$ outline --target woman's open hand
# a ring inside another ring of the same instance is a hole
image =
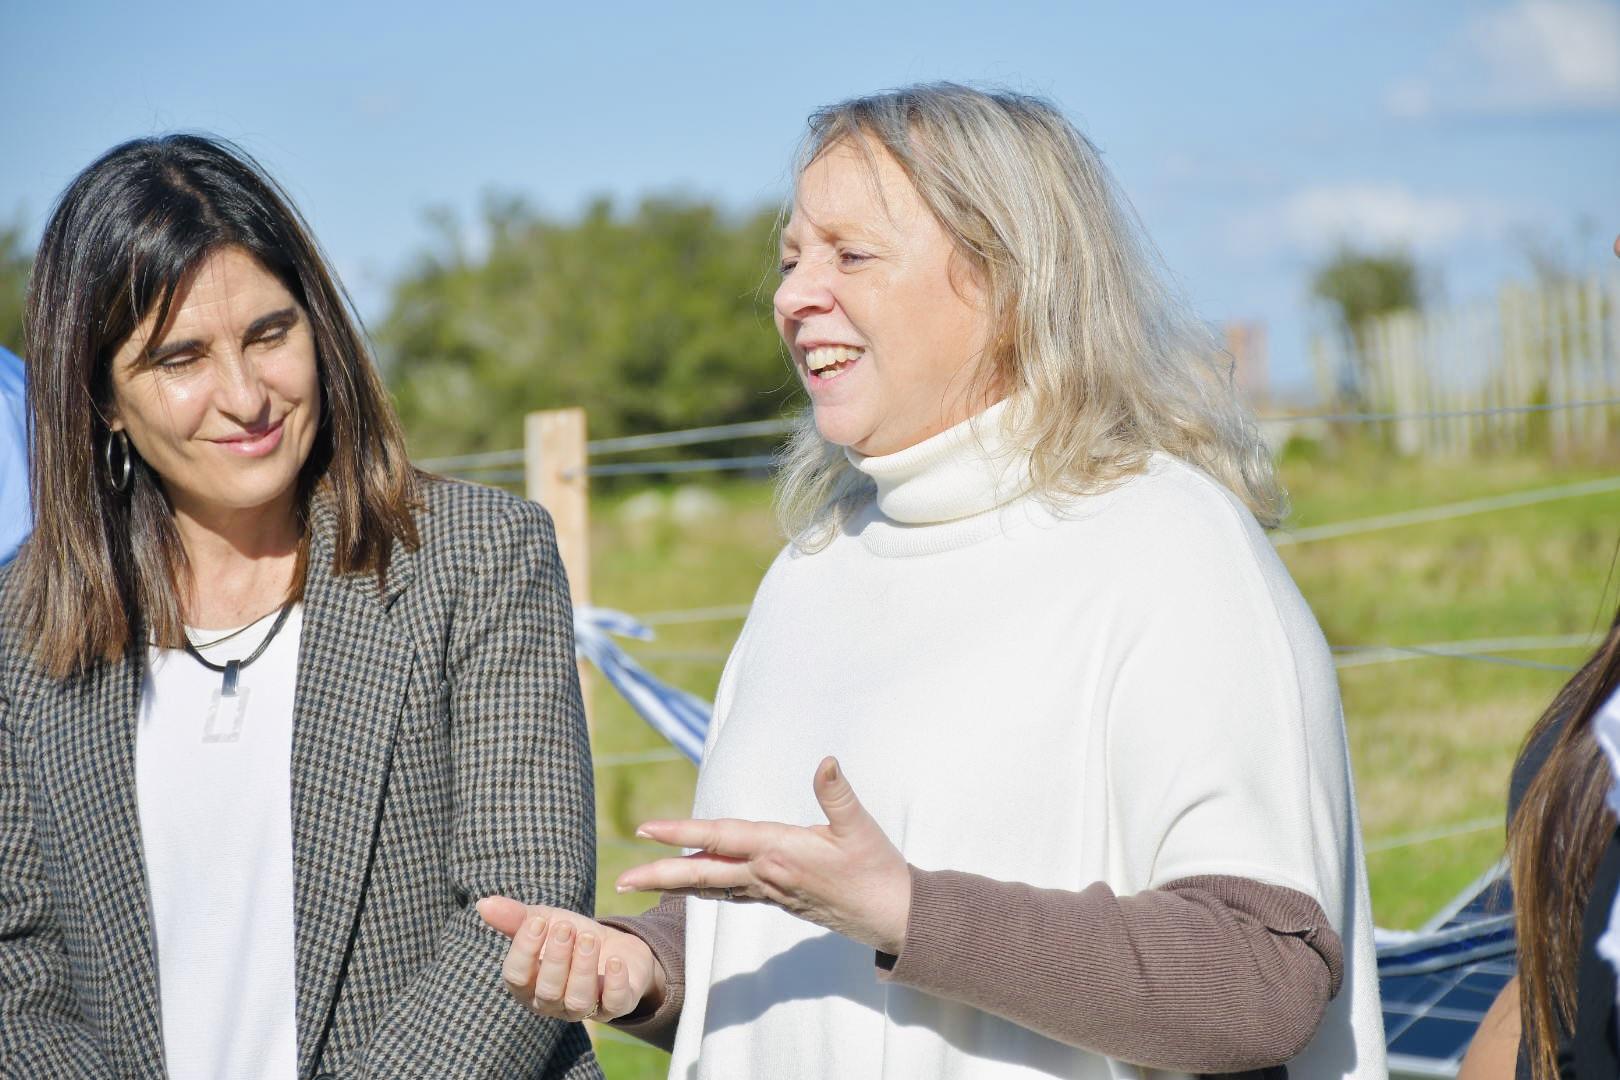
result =
[[[478,911],[486,923],[512,940],[501,973],[508,990],[519,1002],[539,1015],[571,1021],[587,1019],[606,1021],[631,1014],[645,1003],[651,1012],[664,999],[665,973],[647,945],[636,936],[603,925],[579,914],[542,906],[528,906],[504,897],[488,897],[478,902]]]
[[[619,892],[657,890],[737,902],[770,902],[795,915],[883,951],[897,955],[903,947],[910,903],[910,874],[906,861],[862,806],[834,759],[827,758],[817,767],[813,788],[829,824],[810,827],[729,819],[646,822],[637,832],[640,836],[677,847],[697,849],[694,854],[655,861],[624,872],[616,881]]]

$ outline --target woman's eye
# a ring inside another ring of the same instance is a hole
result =
[[[255,339],[251,344],[273,347],[285,342],[288,336],[288,330],[286,328],[266,333]]]
[[[780,275],[784,277],[791,273],[797,264],[797,260],[787,259],[783,259],[779,264],[778,270]]]
[[[858,263],[866,261],[870,256],[864,253],[853,251],[844,251],[839,254],[841,262],[846,265]]]

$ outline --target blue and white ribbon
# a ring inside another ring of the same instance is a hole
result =
[[[646,641],[654,639],[654,632],[632,616],[615,610],[591,607],[575,607],[574,623],[577,654],[591,662],[642,718],[694,763],[699,761],[713,706],[697,696],[662,682],[642,667],[612,639],[612,635]]]

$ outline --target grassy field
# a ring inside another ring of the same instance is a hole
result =
[[[1416,927],[1501,855],[1506,780],[1521,738],[1567,675],[1557,670],[1425,656],[1365,664],[1346,654],[1340,675],[1366,841],[1376,921],[1391,928]],[[1606,627],[1616,596],[1608,577],[1620,532],[1620,492],[1284,547],[1282,554],[1334,646],[1416,645],[1469,640],[1586,634]],[[705,488],[716,500],[705,516],[677,521],[675,499],[640,494],[603,496],[592,504],[593,601],[636,614],[747,603],[779,545],[765,484],[737,482]],[[1284,459],[1284,478],[1294,500],[1293,529],[1614,474],[1598,465],[1551,466],[1541,460],[1405,463],[1366,449],[1290,453]],[[687,812],[696,771],[683,761],[614,766],[615,756],[660,748],[664,744],[600,682],[592,692],[596,734],[600,847],[599,904],[603,912],[639,911],[647,900],[613,894],[614,875],[656,851],[632,840],[639,820]],[[660,624],[658,641],[634,648],[665,679],[709,697],[739,621]],[[615,1079],[663,1076],[665,1057],[647,1048],[602,1042],[605,1067]],[[1557,666],[1578,663],[1583,647],[1502,652],[1510,660]]]

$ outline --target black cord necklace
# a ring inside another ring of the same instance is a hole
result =
[[[255,662],[266,650],[285,624],[295,601],[289,600],[280,610],[273,625],[264,639],[250,655],[241,660],[231,660],[222,665],[214,663],[202,656],[187,636],[184,648],[187,653],[205,667],[223,675],[220,697],[236,697],[240,671]]]
[[[211,641],[203,642],[190,642],[194,647],[200,650],[212,648],[240,636],[263,620],[262,616],[261,618],[238,629],[225,634]]]

